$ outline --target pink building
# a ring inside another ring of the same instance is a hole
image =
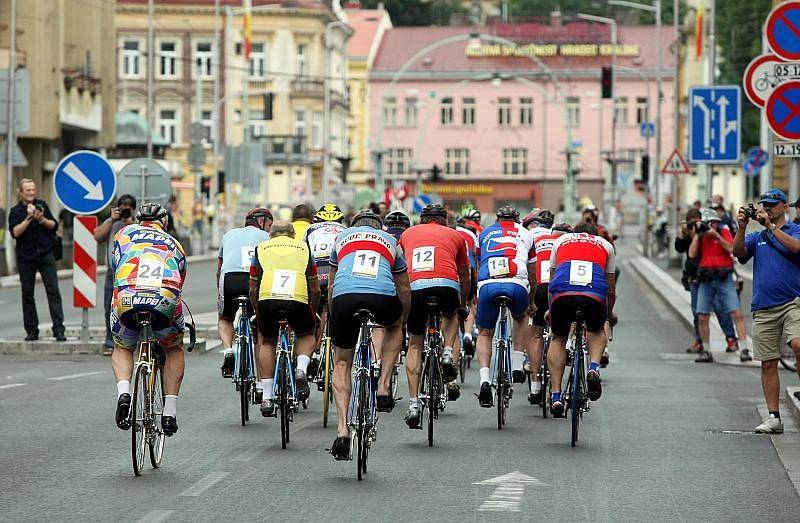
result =
[[[640,123],[655,120],[657,55],[655,26],[620,26],[618,31],[616,104],[601,98],[601,67],[612,64],[609,26],[579,21],[565,21],[556,15],[549,22],[486,26],[478,30],[491,38],[470,39],[471,27],[404,27],[387,30],[370,73],[370,140],[372,151],[383,151],[383,172],[386,182],[417,179],[417,171],[423,170],[422,179],[430,179],[429,169],[435,164],[442,169],[441,182],[423,184],[423,192],[434,190],[454,206],[471,201],[486,210],[508,201],[517,202],[521,208],[544,205],[555,209],[561,204],[566,167],[567,123],[571,122],[578,198],[590,197],[598,206],[602,201],[603,183],[610,170],[604,158],[611,149],[612,111],[617,110],[617,158],[625,161],[618,166],[619,193],[633,191],[640,174],[641,155],[646,154],[646,139],[641,136]],[[672,110],[674,63],[670,48],[670,30],[662,30],[663,72],[662,160],[672,151],[674,141]],[[655,138],[650,140],[650,156],[655,158]]]

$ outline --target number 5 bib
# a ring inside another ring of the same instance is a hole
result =
[[[592,282],[592,262],[576,260],[570,260],[570,267],[569,282],[571,285],[590,286]]]

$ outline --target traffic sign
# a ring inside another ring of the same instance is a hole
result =
[[[640,125],[640,133],[641,137],[648,138],[652,138],[655,134],[655,127],[654,123],[650,122],[642,122]]]
[[[109,162],[101,155],[93,151],[74,151],[62,159],[56,168],[53,180],[55,194],[63,206],[75,214],[95,214],[107,206],[113,198],[117,188],[117,180],[115,172]]]
[[[138,158],[128,162],[119,172],[119,193],[124,194],[129,194],[134,196],[139,203],[157,203],[165,207],[172,193],[171,180],[166,170],[158,161],[146,158]]]
[[[198,143],[192,143],[189,148],[187,160],[192,170],[196,171],[201,170],[206,160],[206,155],[205,150],[202,144]]]
[[[418,214],[422,212],[422,211],[426,206],[432,203],[432,199],[429,195],[425,194],[420,194],[415,196],[413,202],[413,211]]]
[[[189,127],[189,134],[191,143],[196,143],[200,144],[206,137],[206,127],[200,122],[192,122]]]
[[[15,74],[15,78],[14,95],[15,99],[14,110],[14,133],[22,133],[30,131],[30,103],[31,99],[30,76],[30,71],[25,68],[18,68]],[[8,123],[8,114],[7,114],[9,95],[10,95],[8,87],[9,81],[9,69],[2,69],[0,72],[0,134],[5,135],[7,131]]]
[[[75,308],[94,308],[96,304],[97,241],[93,235],[98,220],[96,216],[76,216],[74,221],[73,238],[73,303]]]
[[[665,174],[682,175],[689,174],[690,171],[687,163],[680,151],[676,148],[668,158],[661,172]]]
[[[745,174],[749,176],[755,176],[766,164],[768,160],[768,153],[760,147],[754,146],[749,149],[742,164]]]
[[[743,76],[743,85],[745,93],[750,102],[759,107],[764,107],[769,96],[773,91],[782,81],[775,73],[776,65],[784,63],[778,56],[770,53],[760,55],[753,59],[747,67]]]
[[[773,145],[773,155],[777,157],[800,157],[800,142],[775,142]]]
[[[790,81],[782,84],[773,92],[769,98],[765,107],[766,111],[766,118],[769,125],[773,132],[778,136],[786,140],[800,140],[800,81]]]
[[[715,164],[738,163],[740,158],[741,126],[741,91],[738,85],[729,85],[725,86],[695,86],[690,88],[689,93],[690,106],[689,115],[689,161],[693,163]]]
[[[777,5],[768,15],[765,26],[765,32],[770,49],[777,55],[785,60],[800,60],[800,1],[790,1]]]

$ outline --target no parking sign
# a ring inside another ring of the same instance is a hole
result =
[[[776,6],[769,14],[766,21],[765,30],[769,46],[776,55],[787,61],[800,60],[800,1],[789,1]]]
[[[779,86],[772,94],[767,102],[766,108],[766,116],[770,127],[775,134],[783,139],[793,141],[800,140],[800,81],[789,81]]]

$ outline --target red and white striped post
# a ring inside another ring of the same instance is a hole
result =
[[[88,309],[96,306],[97,287],[96,283],[97,271],[97,243],[93,234],[98,222],[97,216],[76,216],[74,222],[73,267],[73,306],[82,309],[81,342],[87,343],[89,338],[89,328]]]

